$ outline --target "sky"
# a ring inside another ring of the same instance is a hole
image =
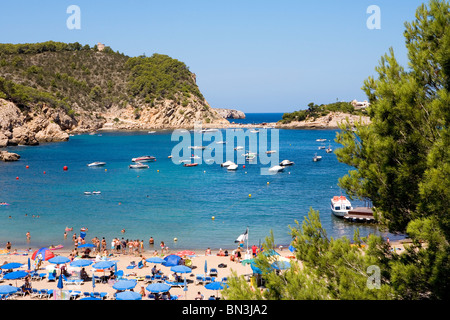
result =
[[[2,1],[0,16],[0,43],[31,43],[47,41],[76,42],[93,45],[99,42],[129,56],[164,54],[184,62],[197,77],[197,83],[203,95],[213,108],[233,108],[249,113],[290,112],[306,108],[308,103],[324,104],[338,101],[367,100],[361,88],[365,79],[370,76],[376,76],[375,69],[383,55],[392,47],[399,62],[406,67],[408,63],[403,33],[405,29],[404,23],[414,21],[416,9],[425,1],[411,0],[325,0],[321,1],[301,0],[238,0],[168,0],[164,1],[142,0],[40,0]],[[70,5],[76,5],[80,10],[79,29],[68,28],[67,21],[73,22],[73,11],[66,12]],[[367,21],[379,23],[379,29],[368,28]],[[367,10],[372,5],[378,6],[380,15],[374,16],[377,12]]]

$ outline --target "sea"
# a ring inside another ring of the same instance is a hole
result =
[[[248,229],[248,245],[261,245],[272,232],[275,244],[288,247],[292,239],[291,228],[299,228],[311,208],[319,211],[322,224],[329,237],[347,237],[351,240],[357,228],[361,236],[375,234],[395,240],[403,236],[386,233],[373,224],[347,222],[333,216],[330,209],[330,200],[333,196],[346,194],[338,187],[338,180],[352,168],[338,161],[334,153],[329,154],[317,148],[323,144],[334,149],[341,147],[334,141],[337,130],[276,130],[279,146],[276,154],[280,161],[287,159],[295,163],[281,172],[271,175],[262,174],[261,168],[267,165],[258,160],[241,164],[236,171],[229,171],[218,162],[210,163],[203,162],[196,167],[187,167],[169,157],[180,141],[173,138],[173,131],[100,131],[94,134],[82,134],[71,136],[68,142],[43,143],[38,146],[22,146],[8,147],[7,151],[19,153],[21,157],[18,162],[0,163],[0,201],[9,204],[0,206],[0,246],[2,249],[9,240],[14,248],[32,248],[61,245],[72,248],[72,234],[79,234],[81,228],[87,228],[87,239],[104,238],[109,242],[114,237],[144,240],[145,248],[149,250],[148,239],[154,237],[156,250],[162,240],[170,250],[185,249],[198,250],[226,248],[236,248],[235,240]],[[240,123],[274,122],[281,119],[282,114],[248,114]],[[149,169],[130,169],[131,159],[143,155],[156,156],[156,161],[148,163]],[[87,167],[93,161],[106,161],[105,167]],[[202,142],[207,150],[214,147],[215,141]],[[314,154],[322,155],[322,161],[312,162]],[[248,149],[234,152],[237,160]],[[366,205],[359,201],[352,201],[353,207]],[[66,227],[74,229],[63,239]],[[100,190],[100,194],[85,195],[85,193]],[[219,133],[226,137],[229,131],[222,129]],[[326,139],[326,143],[320,143],[316,139]],[[28,231],[32,239],[25,239]]]

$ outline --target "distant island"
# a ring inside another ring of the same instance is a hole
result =
[[[198,121],[206,125],[225,125],[230,123],[210,106],[201,93],[196,83],[196,75],[182,62],[165,55],[155,53],[151,56],[129,57],[99,43],[94,46],[48,41],[48,42],[29,44],[0,44],[0,147],[11,145],[35,145],[43,142],[68,140],[70,132],[89,132],[103,128],[136,130],[191,127]]]
[[[352,124],[359,122],[366,124],[370,124],[370,120],[366,108],[370,105],[367,101],[361,102],[354,100],[350,102],[338,102],[318,105],[313,102],[309,104],[307,109],[297,111],[283,114],[282,118],[276,125],[277,128],[338,128],[340,123],[344,122],[347,120]]]

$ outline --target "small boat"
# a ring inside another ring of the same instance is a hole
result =
[[[330,144],[329,146],[326,150],[327,153],[332,153],[332,149]]]
[[[235,165],[235,163],[231,161],[226,161],[226,162],[221,164],[221,167],[227,167],[231,165]]]
[[[224,141],[220,141],[216,142],[216,144],[225,144],[228,142]]]
[[[189,157],[192,159],[200,159],[200,157],[196,155],[194,156]]]
[[[1,204],[0,202],[0,206],[7,206],[11,204],[4,202],[3,202]]]
[[[231,166],[230,164],[227,168],[228,171],[233,171],[237,170],[238,166],[239,165],[233,164]]]
[[[149,134],[155,133],[157,131],[148,131]]]
[[[85,195],[92,195],[92,192],[84,192]]]
[[[328,139],[316,139],[317,142],[323,142],[327,140]]]
[[[319,150],[327,148],[324,146],[319,146],[318,148]]]
[[[270,150],[265,152],[267,153],[265,154],[272,154],[278,152],[275,150]]]
[[[186,163],[182,166],[187,167],[193,167],[198,165],[198,163]]]
[[[322,160],[322,156],[317,156],[317,152],[313,158],[313,161],[316,162]]]
[[[189,163],[192,161],[190,160],[184,159],[186,160],[179,160],[180,163]]]
[[[334,196],[331,200],[331,209],[333,214],[338,217],[343,217],[347,215],[349,211],[353,209],[351,204],[349,200],[344,196]]]
[[[250,133],[259,133],[259,131],[257,130],[251,130]]]
[[[271,172],[280,172],[284,171],[284,167],[282,166],[274,166],[268,169]]]
[[[203,146],[191,146],[188,148],[195,150],[203,150],[207,147]]]
[[[210,129],[206,129],[205,132],[217,132],[220,130],[216,129],[212,129],[214,128]]]
[[[129,168],[132,169],[145,169],[149,168],[149,166],[141,163],[139,162],[136,164],[129,165]]]
[[[171,159],[172,157],[172,155],[169,155],[168,158]]]
[[[142,156],[140,157],[134,158],[133,157],[132,162],[144,162],[155,161],[156,159],[155,157],[151,156]]]
[[[101,191],[93,191],[92,194],[101,194]]]
[[[104,162],[94,162],[87,165],[89,167],[103,166],[107,164]]]
[[[280,162],[280,166],[290,166],[294,164],[294,162],[287,160],[282,160],[284,161]]]
[[[237,146],[237,147],[233,149],[235,150],[241,150],[245,149],[241,146]]]

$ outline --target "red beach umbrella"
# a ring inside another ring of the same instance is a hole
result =
[[[56,257],[55,256],[52,251],[45,247],[44,247],[37,250],[33,253],[32,258],[34,260],[41,254],[43,260],[45,261],[50,259],[54,257]]]
[[[185,250],[181,251],[175,254],[181,257],[186,256],[191,256],[195,255],[195,252],[188,250]]]

